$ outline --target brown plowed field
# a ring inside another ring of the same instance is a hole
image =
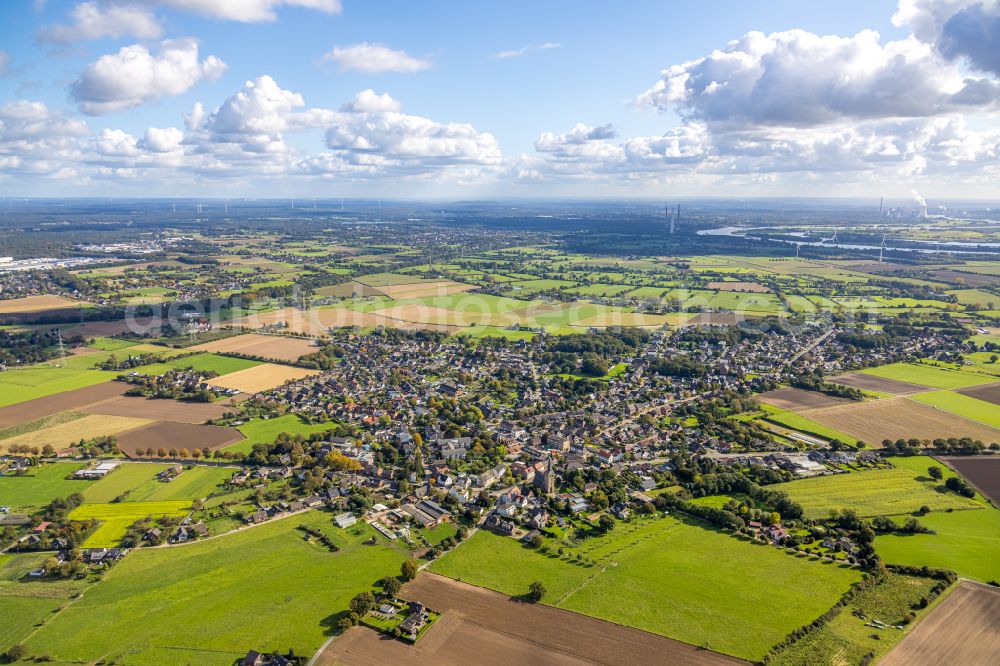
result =
[[[160,422],[123,433],[118,436],[118,448],[126,454],[134,458],[136,450],[151,447],[155,449],[162,447],[167,449],[194,448],[215,450],[243,440],[243,435],[238,431],[231,428],[213,426]]]
[[[991,666],[997,664],[1000,653],[1000,590],[983,585],[966,581],[961,583],[879,663],[883,666],[940,666],[945,665],[978,666]]]
[[[907,395],[932,390],[927,387],[915,384],[877,377],[861,373],[851,373],[831,378],[829,381],[867,391],[872,391],[897,395]]]
[[[43,397],[7,406],[0,408],[0,427],[6,427],[52,415],[62,411],[75,410],[120,396],[130,387],[123,382],[109,381],[100,384]]]
[[[939,458],[971,482],[980,492],[991,500],[995,506],[1000,507],[1000,457],[990,456],[948,456]]]
[[[290,361],[297,361],[301,356],[318,351],[311,340],[284,336],[275,336],[255,334],[245,334],[197,345],[189,349],[197,351],[235,353],[250,355],[279,360]]]
[[[960,393],[969,397],[989,402],[993,404],[1000,405],[1000,383],[995,383],[960,389],[956,390],[957,393]]]
[[[745,663],[736,659],[666,638],[549,606],[523,603],[501,594],[422,571],[415,580],[407,584],[400,593],[401,598],[419,601],[444,615],[414,646],[408,646],[365,628],[355,628],[333,641],[316,662],[318,666],[337,664],[368,665],[393,664],[403,666],[429,664],[450,665],[505,666],[512,664],[604,664],[645,666],[671,663],[700,665]]]
[[[69,337],[76,335],[81,335],[85,337],[108,337],[131,331],[141,334],[155,330],[159,330],[161,321],[150,318],[136,318],[130,321],[125,320],[98,322],[86,322],[69,328],[62,335]]]
[[[235,411],[229,404],[213,403],[199,403],[160,399],[152,400],[141,397],[129,397],[124,396],[91,405],[79,411],[87,413],[114,416],[127,416],[179,423],[201,424],[208,420],[219,418],[227,411]]]
[[[911,438],[930,439],[968,436],[986,443],[1000,442],[1000,431],[977,422],[901,397],[863,402],[853,402],[839,406],[806,410],[799,412],[804,416],[821,424],[848,434],[876,447],[885,439]]]
[[[836,406],[846,404],[846,400],[833,397],[814,391],[810,391],[794,388],[783,388],[761,394],[759,397],[761,401],[781,408],[794,411],[815,408]]]

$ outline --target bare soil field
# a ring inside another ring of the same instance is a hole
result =
[[[463,284],[449,280],[442,280],[411,284],[404,284],[376,287],[379,292],[393,299],[418,298],[441,296],[445,296],[457,293],[462,293],[477,288],[476,285]]]
[[[994,505],[1000,507],[1000,457],[992,456],[947,456],[938,458],[970,481],[981,493],[992,501]]]
[[[91,439],[102,436],[117,435],[153,423],[150,419],[138,418],[131,415],[118,416],[92,415],[18,435],[0,441],[0,445],[7,447],[14,444],[42,447],[49,443],[58,450],[74,445],[82,439]]]
[[[288,361],[296,361],[302,356],[317,351],[311,340],[284,336],[276,336],[256,334],[244,334],[194,346],[189,349],[197,351],[237,353]]]
[[[736,659],[663,637],[552,607],[521,602],[502,594],[428,573],[423,571],[415,580],[407,584],[400,593],[401,598],[418,601],[444,615],[415,646],[408,646],[364,628],[356,628],[331,643],[317,661],[318,665],[346,664],[359,665],[393,664],[410,665],[426,664],[504,666],[511,664],[605,664],[647,666],[654,663],[679,663],[699,665],[745,663]]]
[[[802,415],[823,425],[845,432],[873,446],[879,446],[884,439],[913,438],[930,439],[968,436],[986,443],[1000,442],[1000,431],[968,419],[901,397],[863,402],[852,402],[841,406],[804,410]]]
[[[954,391],[969,397],[985,401],[993,404],[1000,405],[1000,383],[995,383],[960,389]]]
[[[815,408],[830,407],[847,404],[847,400],[833,397],[814,391],[809,391],[788,387],[760,394],[759,399],[763,402],[785,409],[796,411]]]
[[[934,271],[931,275],[936,279],[946,282],[954,282],[960,279],[964,281],[965,285],[971,287],[980,287],[993,284],[1000,280],[998,276],[948,270]]]
[[[745,321],[752,320],[758,318],[752,315],[740,314],[729,312],[718,312],[714,313],[698,313],[680,325],[685,326],[718,325],[733,325]]]
[[[322,287],[315,290],[316,295],[323,297],[354,298],[376,296],[382,295],[382,291],[357,282],[349,282],[341,284]]]
[[[177,423],[158,422],[123,433],[118,436],[118,447],[127,455],[134,457],[137,450],[150,447],[154,449],[163,448],[169,449],[174,448],[194,448],[215,450],[235,443],[244,439],[243,435],[235,429],[223,427]]]
[[[872,391],[897,395],[909,395],[932,390],[920,385],[872,376],[862,373],[850,373],[831,378],[829,381],[866,391]]]
[[[709,282],[707,288],[711,290],[758,293],[770,293],[772,290],[768,287],[754,282],[736,281],[721,281],[717,282]]]
[[[53,295],[44,295],[5,300],[0,300],[0,314],[15,314],[70,309],[75,309],[79,306],[79,302]]]
[[[287,381],[301,379],[318,373],[318,371],[268,363],[264,363],[253,367],[231,373],[209,380],[210,385],[226,388],[232,388],[248,393],[254,393],[271,389],[281,385]]]
[[[879,662],[884,666],[937,666],[948,664],[967,666],[985,666],[995,664],[1000,653],[1000,590],[980,584],[963,581],[885,657]]]
[[[62,411],[75,410],[121,396],[130,387],[123,382],[109,381],[100,384],[56,394],[0,408],[0,427],[6,427],[52,415]]]
[[[123,396],[88,406],[80,410],[86,413],[113,416],[126,416],[179,423],[201,424],[208,420],[219,418],[226,412],[234,409],[227,404],[217,403],[199,403],[160,399],[153,400],[141,397],[130,397]]]
[[[461,330],[458,326],[413,323],[391,318],[375,313],[360,312],[344,308],[328,308],[305,310],[293,308],[284,308],[279,310],[254,315],[250,317],[234,320],[234,325],[252,328],[258,328],[271,324],[282,322],[287,324],[289,330],[319,337],[327,334],[327,329],[334,327],[360,327],[364,328],[382,326],[388,328],[438,330],[450,332]]]
[[[123,320],[108,322],[86,322],[65,330],[64,335],[68,337],[79,335],[86,337],[110,337],[136,329],[137,333],[150,332],[154,325],[154,318],[137,318],[131,322],[127,320]]]

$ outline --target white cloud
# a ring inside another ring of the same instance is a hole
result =
[[[72,94],[84,113],[98,115],[134,107],[163,96],[174,96],[184,93],[202,79],[216,79],[226,70],[226,63],[214,56],[209,56],[199,62],[198,43],[191,39],[161,41],[157,54],[153,54],[146,46],[138,44],[122,47],[117,53],[105,55],[86,67],[72,87]]]
[[[410,73],[427,69],[432,66],[429,61],[415,58],[402,51],[391,49],[381,44],[365,42],[347,46],[336,46],[322,58],[322,62],[333,62],[341,72],[353,70],[368,73],[380,73],[387,72]]]
[[[155,0],[158,4],[180,10],[189,11],[211,18],[244,22],[271,22],[277,19],[276,8],[282,6],[306,8],[329,14],[339,14],[342,8],[340,0]]]
[[[181,149],[181,145],[183,138],[183,132],[175,127],[159,128],[151,127],[146,130],[144,137],[137,144],[141,149],[155,153],[169,153]]]
[[[75,173],[82,156],[79,142],[89,134],[86,123],[78,119],[69,118],[60,112],[48,108],[43,102],[15,101],[0,106],[0,173],[14,174],[70,176]]]
[[[376,158],[394,166],[419,171],[452,164],[466,164],[495,165],[501,162],[500,148],[493,135],[480,132],[471,125],[463,123],[440,123],[424,117],[401,113],[397,102],[387,95],[377,96],[371,91],[364,91],[338,115],[326,135],[327,146],[349,161]]]
[[[82,2],[74,7],[71,13],[73,23],[48,26],[39,31],[38,36],[42,41],[67,42],[98,39],[106,37],[118,38],[127,37],[138,39],[151,39],[158,38],[162,31],[160,23],[148,8],[114,3],[100,5],[96,2]]]
[[[501,51],[490,56],[495,59],[507,59],[520,57],[524,56],[533,51],[542,50],[547,50],[560,48],[563,44],[554,42],[548,42],[536,45],[527,45],[519,49]]]
[[[638,103],[660,110],[674,109],[687,119],[730,125],[809,127],[865,119],[931,116],[992,107],[1000,96],[1000,86],[990,79],[965,77],[959,69],[939,58],[932,47],[913,38],[880,44],[879,34],[866,30],[852,37],[820,36],[799,29],[767,35],[754,31],[705,57],[665,69],[656,84],[639,96]]]
[[[933,45],[943,57],[953,60],[962,59],[974,69],[1000,76],[1000,4],[995,0],[901,0],[892,21],[898,26],[909,26],[917,38]]]
[[[398,101],[392,98],[388,93],[378,94],[372,89],[367,89],[356,94],[353,100],[342,105],[342,110],[348,112],[359,112],[400,111],[401,106]]]

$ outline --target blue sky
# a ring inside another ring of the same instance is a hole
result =
[[[1000,15],[995,0],[806,3],[802,2],[429,2],[329,0],[90,0],[86,2],[7,0],[0,9],[0,195],[218,193],[225,196],[314,194],[451,197],[484,196],[657,196],[665,190],[692,195],[862,195],[874,191],[986,194],[992,187],[999,141],[994,120],[1000,65],[988,54],[1000,50]],[[338,46],[348,55],[323,60]]]

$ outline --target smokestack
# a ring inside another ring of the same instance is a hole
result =
[[[880,218],[882,215],[883,209],[884,197],[880,197],[879,216]]]

